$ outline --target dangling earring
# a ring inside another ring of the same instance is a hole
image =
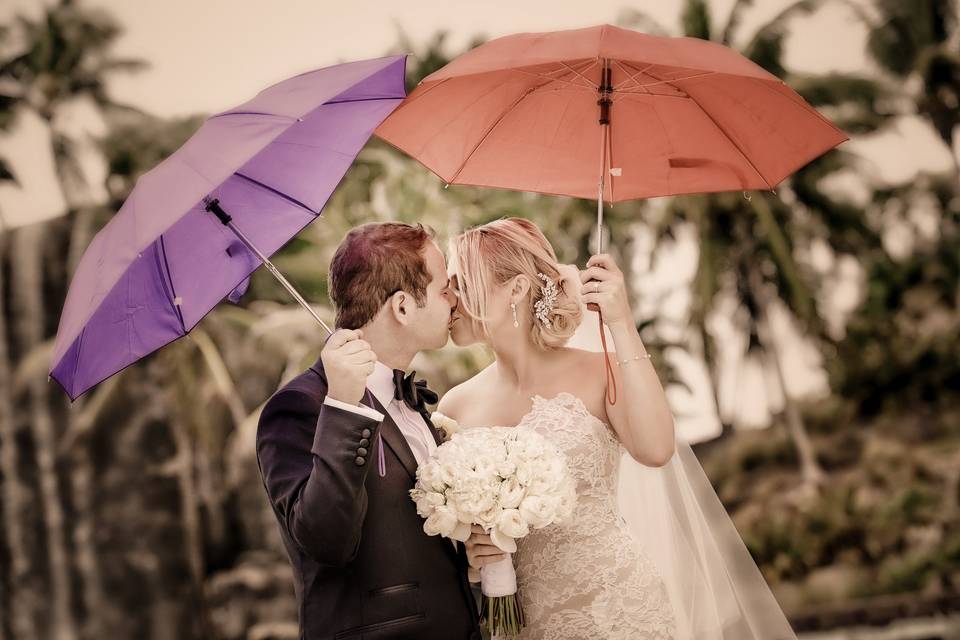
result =
[[[517,328],[520,326],[518,320],[516,308],[516,304],[512,302],[511,305],[512,310],[513,314],[513,326]]]

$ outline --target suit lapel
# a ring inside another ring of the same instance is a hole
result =
[[[380,428],[380,436],[397,457],[411,478],[416,480],[416,471],[418,464],[406,439],[386,409],[371,393],[367,391],[361,403],[378,411],[385,416]]]
[[[421,414],[432,435],[438,446],[442,445],[444,441],[443,435],[440,431],[432,422],[429,416],[427,411],[421,412]]]

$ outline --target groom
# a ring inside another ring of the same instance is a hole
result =
[[[424,404],[436,402],[436,395],[404,372],[418,351],[445,345],[452,311],[456,306],[441,251],[424,227],[395,223],[365,225],[349,232],[330,262],[329,291],[336,308],[336,328],[315,364],[275,393],[265,405],[259,423],[256,446],[260,471],[293,568],[302,640],[396,639],[443,640],[480,639],[475,601],[467,578],[468,560],[464,545],[423,533],[423,522],[407,492],[414,487],[416,469],[442,441]],[[381,477],[380,446],[385,466]]]

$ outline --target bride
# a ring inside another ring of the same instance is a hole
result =
[[[609,255],[592,256],[582,273],[560,264],[542,232],[528,220],[512,217],[471,229],[451,240],[451,279],[461,300],[450,325],[455,344],[486,343],[495,353],[494,363],[444,396],[437,411],[463,427],[514,426],[533,429],[551,440],[565,455],[577,483],[578,507],[569,522],[533,531],[520,541],[514,558],[520,598],[526,617],[522,638],[550,639],[713,640],[773,640],[796,638],[687,444],[676,438],[673,420],[660,382],[634,324],[622,273]],[[567,346],[571,337],[599,334],[597,323],[580,321],[598,318],[584,306],[598,304],[612,343],[612,371],[617,401],[605,381],[605,353]],[[489,544],[488,536],[476,531],[468,544]]]

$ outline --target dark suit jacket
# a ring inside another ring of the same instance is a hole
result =
[[[300,637],[304,640],[381,640],[394,639],[441,640],[480,639],[476,604],[466,576],[467,562],[462,543],[456,552],[449,539],[424,534],[423,521],[408,493],[414,485],[417,462],[399,428],[374,398],[372,407],[386,416],[381,424],[365,416],[322,404],[328,387],[320,360],[277,392],[268,401],[259,420],[256,447],[260,471],[292,565],[299,611]],[[380,477],[377,468],[377,435],[382,435],[387,475]]]

